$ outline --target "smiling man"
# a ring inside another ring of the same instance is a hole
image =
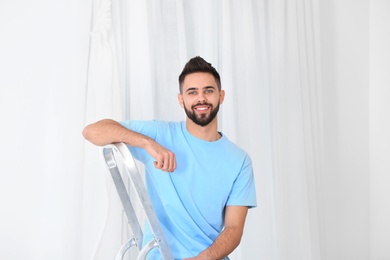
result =
[[[193,57],[185,66],[179,77],[179,92],[178,99],[187,116],[185,122],[145,121],[131,121],[118,122],[108,119],[101,120],[85,127],[83,134],[86,139],[97,145],[104,145],[116,142],[126,143],[134,157],[145,164],[147,189],[175,259],[209,260],[228,259],[228,255],[240,244],[248,209],[256,206],[255,186],[251,159],[247,153],[230,141],[225,135],[218,131],[218,112],[226,94],[221,88],[220,75],[212,65],[200,57]],[[145,225],[144,236],[144,244],[151,240],[152,235],[147,225]],[[148,259],[153,260],[162,259],[156,249],[148,254]]]

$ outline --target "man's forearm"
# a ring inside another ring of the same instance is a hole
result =
[[[242,235],[242,229],[239,227],[232,227],[224,229],[221,233],[210,247],[205,250],[195,257],[189,259],[198,260],[215,260],[222,259],[228,256],[240,243]]]
[[[217,260],[222,259],[228,256],[240,243],[244,228],[245,221],[248,209],[248,207],[244,206],[227,206],[225,209],[225,216],[224,220],[225,224],[225,228],[214,241],[213,244],[203,251],[197,256],[183,260]]]
[[[85,127],[83,131],[83,136],[89,141],[95,145],[102,146],[113,143],[122,142],[134,147],[139,147],[145,149],[147,153],[155,159],[154,166],[162,171],[173,172],[176,168],[176,162],[175,155],[170,151],[149,137],[126,128],[114,120],[109,119],[105,119],[96,122]]]
[[[145,148],[147,143],[150,138],[136,132],[130,130],[124,127],[116,121],[109,119],[105,119],[96,122],[92,124],[86,126],[83,131],[83,136],[89,141],[94,144],[99,146],[103,146],[112,143],[119,142],[123,142],[127,144],[132,146]]]

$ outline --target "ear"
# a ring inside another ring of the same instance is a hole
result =
[[[182,108],[184,108],[184,104],[183,97],[181,93],[178,94],[178,98],[179,104],[180,104]]]
[[[222,104],[224,100],[225,96],[225,91],[223,90],[221,90],[220,93],[219,103]]]

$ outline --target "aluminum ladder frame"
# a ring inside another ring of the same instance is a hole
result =
[[[137,260],[142,260],[146,259],[147,255],[152,249],[157,247],[159,250],[163,260],[173,260],[174,258],[169,247],[158,219],[148,194],[146,190],[145,185],[138,170],[134,160],[127,146],[123,143],[116,143],[107,145],[103,149],[103,153],[105,161],[110,171],[114,183],[121,201],[125,213],[132,231],[133,235],[127,242],[122,245],[117,254],[115,260],[123,260],[126,252],[133,246],[138,247],[139,252]],[[128,174],[130,180],[142,205],[144,212],[154,238],[142,248],[143,233],[140,224],[136,215],[129,195],[124,183],[119,167],[118,162],[122,162],[125,167],[123,167],[126,174]]]

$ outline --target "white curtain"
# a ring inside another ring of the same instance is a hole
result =
[[[183,120],[184,115],[177,102],[176,94],[178,90],[177,77],[186,61],[197,54],[211,62],[221,73],[223,86],[227,94],[220,116],[220,129],[231,139],[248,151],[253,160],[256,177],[259,207],[250,211],[242,244],[232,255],[231,259],[316,259],[318,255],[316,220],[315,179],[317,172],[320,141],[320,118],[317,68],[316,7],[311,1],[120,1],[82,1],[52,2],[42,0],[35,4],[25,1],[23,6],[1,3],[1,29],[8,37],[1,41],[2,67],[6,84],[1,86],[1,110],[3,117],[1,141],[7,146],[1,152],[1,199],[2,211],[0,256],[5,259],[19,259],[26,256],[32,259],[110,259],[126,237],[127,230],[116,195],[101,156],[101,149],[83,141],[81,131],[85,124],[106,117],[117,119],[146,119]]]
[[[90,37],[91,37],[88,62],[85,115],[85,125],[103,118],[110,118],[122,121],[124,112],[122,98],[124,91],[121,33],[120,7],[119,1],[103,0],[94,0],[92,8],[92,21]],[[82,252],[81,259],[113,259],[124,240],[129,236],[124,234],[129,232],[122,214],[122,208],[106,165],[103,161],[102,149],[95,146],[85,141],[84,152],[84,164],[82,193]]]
[[[1,153],[2,194],[1,257],[7,259],[19,259],[26,256],[32,259],[110,259],[125,239],[127,230],[116,195],[102,160],[100,149],[82,140],[81,131],[85,124],[106,117],[117,119],[146,119],[183,120],[184,115],[177,103],[178,82],[177,77],[186,61],[197,54],[211,62],[221,72],[223,88],[228,92],[220,114],[220,129],[231,139],[248,151],[253,160],[256,176],[259,207],[250,211],[242,244],[232,255],[232,259],[287,259],[314,259],[317,255],[315,200],[315,187],[311,186],[315,180],[317,161],[317,126],[317,86],[316,70],[311,65],[316,63],[315,21],[317,11],[310,1],[152,1],[82,1],[52,2],[42,0],[33,4],[27,1],[22,5],[1,2],[1,30],[8,36],[1,41],[2,67],[6,84],[1,86],[1,110],[3,118],[1,141],[7,146]]]
[[[212,63],[221,73],[223,87],[227,94],[220,114],[220,129],[230,138],[249,152],[254,163],[257,185],[259,208],[250,211],[242,244],[232,255],[232,259],[319,259],[319,249],[316,190],[316,178],[320,171],[321,153],[321,103],[318,43],[318,10],[315,1],[212,1],[170,1],[161,2],[155,1],[125,1],[123,16],[126,85],[125,107],[127,119],[141,119],[184,120],[184,115],[177,102],[178,85],[177,78],[186,61],[193,56],[200,55]]]
[[[337,1],[333,0],[290,0],[196,1],[166,0],[162,1],[106,0],[26,1],[0,1],[0,144],[0,259],[65,260],[113,259],[115,253],[129,235],[121,207],[101,155],[101,149],[83,140],[81,132],[85,124],[102,118],[183,120],[185,116],[177,102],[178,75],[187,60],[196,55],[202,56],[219,70],[227,96],[220,112],[220,130],[251,154],[254,165],[259,207],[250,210],[242,243],[231,256],[232,260],[372,259],[377,260],[388,259],[388,183],[389,122],[388,61],[388,0]]]

